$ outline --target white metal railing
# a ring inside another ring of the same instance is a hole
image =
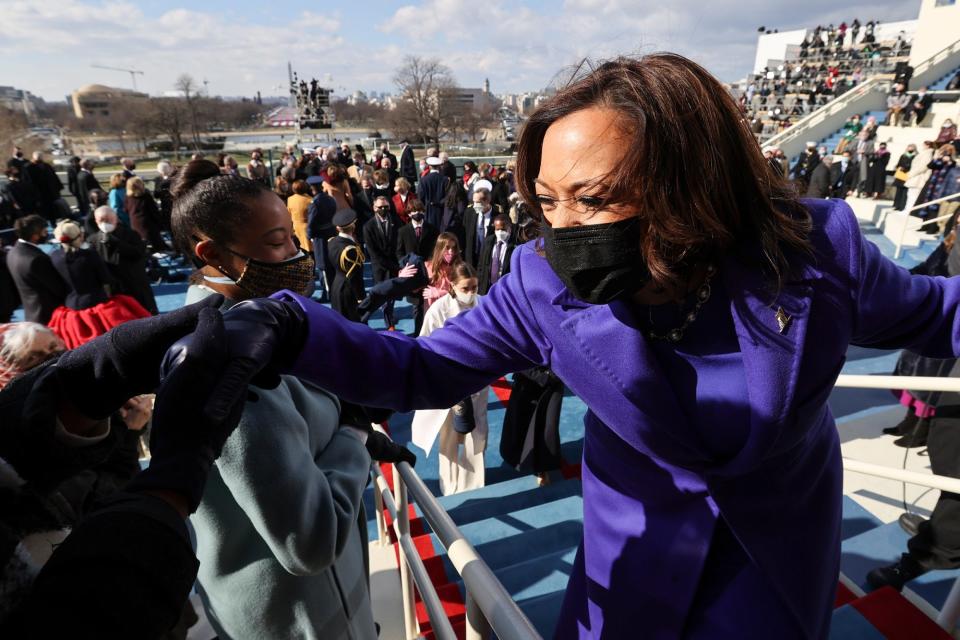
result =
[[[902,222],[902,226],[895,247],[894,259],[899,259],[902,254],[902,249],[908,228],[913,221],[909,216],[910,212],[924,209],[932,205],[960,198],[960,192],[959,192],[914,206],[902,213],[907,215]],[[909,230],[916,231],[928,224],[937,223],[947,220],[955,216],[955,212],[929,220],[918,219],[914,227]]]
[[[542,640],[540,636],[489,567],[481,558],[410,465],[404,462],[393,466],[394,493],[390,489],[377,464],[372,465],[380,545],[389,543],[383,507],[391,513],[395,533],[400,544],[400,570],[406,637],[411,640],[419,635],[412,581],[421,595],[435,634],[444,640],[455,637],[439,599],[413,543],[409,531],[408,493],[420,507],[423,517],[447,552],[448,558],[463,581],[465,595],[467,640],[487,640],[492,632],[502,640]],[[374,429],[385,433],[377,424]]]
[[[840,374],[834,386],[846,388],[885,389],[907,389],[923,391],[960,392],[960,378],[949,378],[914,376],[881,376]],[[904,469],[884,466],[844,457],[842,461],[844,470],[960,494],[960,480],[951,477],[915,472]],[[936,616],[937,625],[952,634],[960,617],[960,577],[954,583],[945,601]]]

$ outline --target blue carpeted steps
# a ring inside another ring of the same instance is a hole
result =
[[[957,67],[944,75],[935,82],[929,85],[928,89],[932,91],[941,91],[945,90],[951,79],[960,71],[960,67]]]

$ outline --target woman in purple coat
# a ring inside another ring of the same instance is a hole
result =
[[[826,402],[850,344],[887,348],[905,347],[938,358],[960,353],[955,315],[960,296],[960,281],[912,275],[885,259],[861,234],[856,219],[843,201],[799,201],[770,169],[729,93],[701,67],[678,55],[660,54],[606,63],[546,101],[526,124],[519,145],[517,187],[543,221],[543,238],[516,249],[510,271],[478,306],[423,340],[369,330],[291,292],[238,305],[224,315],[234,351],[250,359],[251,369],[279,366],[353,401],[402,410],[448,406],[507,372],[548,365],[588,406],[583,459],[584,534],[557,627],[558,638],[821,638],[827,635],[839,568],[842,476],[838,434]]]

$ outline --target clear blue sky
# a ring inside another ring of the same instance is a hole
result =
[[[393,91],[392,74],[405,55],[436,56],[449,65],[461,86],[479,86],[487,76],[495,93],[541,89],[560,68],[583,58],[671,49],[694,58],[726,82],[739,79],[752,68],[758,25],[785,30],[854,19],[898,20],[916,18],[920,1],[752,0],[639,0],[504,0],[348,1],[339,6],[334,2],[270,2],[262,0],[206,0],[202,2],[102,0],[0,0],[0,84],[26,89],[48,99],[59,99],[83,84],[96,83],[130,87],[129,74],[89,68],[91,63],[143,69],[137,86],[153,94],[172,90],[175,78],[183,72],[208,81],[211,95],[278,95],[285,90],[287,60],[304,76],[315,76],[341,94],[357,90]]]

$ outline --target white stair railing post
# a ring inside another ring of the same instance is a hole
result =
[[[380,546],[387,546],[389,537],[384,512],[384,501],[381,493],[375,485],[374,488],[374,494],[376,514],[376,518],[378,533],[378,541]],[[373,464],[379,464],[375,460]]]
[[[954,583],[937,617],[936,621],[938,625],[949,633],[952,633],[960,616],[960,577]]]
[[[407,640],[415,640],[419,635],[419,627],[416,617],[415,598],[412,574],[405,553],[399,553],[401,586],[401,593],[403,604],[405,629]],[[409,535],[409,522],[408,503],[406,487],[395,466],[393,470],[394,491],[396,499],[398,537]]]

